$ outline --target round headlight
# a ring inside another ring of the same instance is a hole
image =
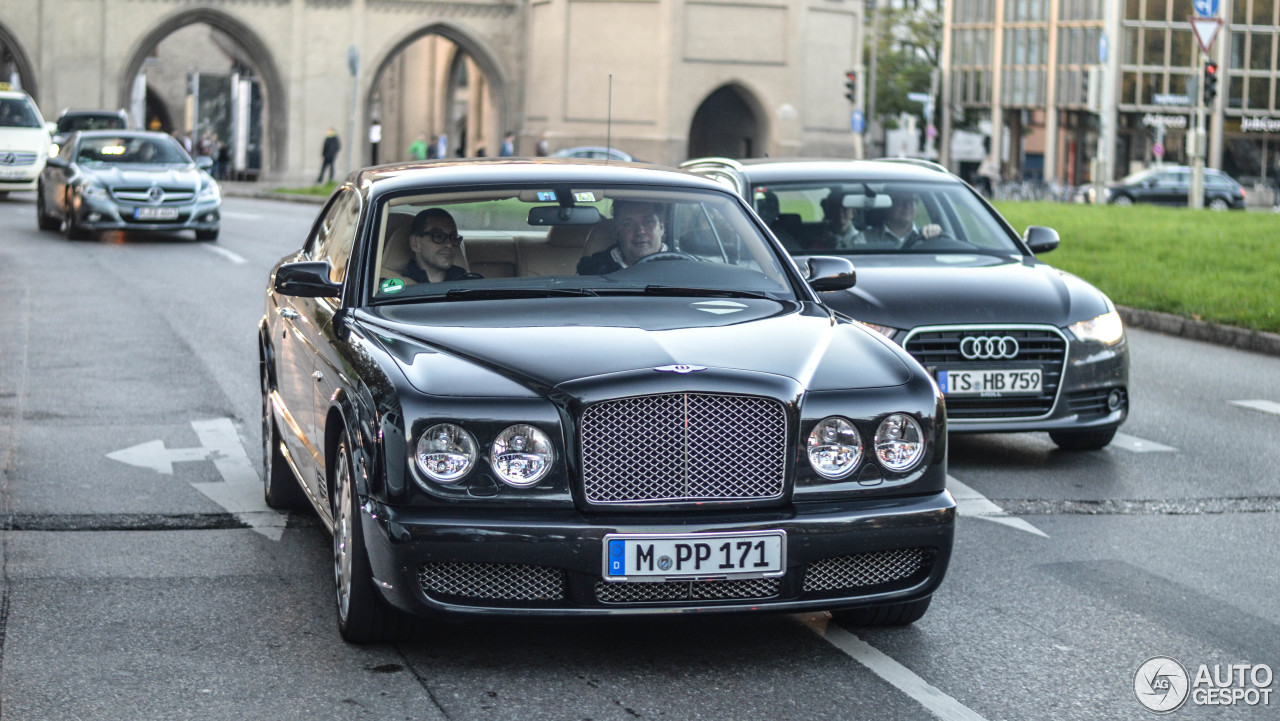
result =
[[[845,419],[837,417],[828,417],[819,422],[809,435],[807,445],[809,462],[816,472],[827,479],[841,479],[852,473],[857,467],[862,457],[863,449],[860,437],[852,423]]]
[[[443,484],[451,484],[460,480],[474,467],[477,456],[477,446],[471,435],[465,429],[453,424],[446,423],[434,425],[421,435],[417,444],[415,458],[420,469],[433,481]]]
[[[910,415],[899,413],[889,415],[883,420],[876,431],[874,442],[876,455],[882,466],[891,471],[902,472],[914,467],[923,456],[925,447],[923,432],[918,422]]]
[[[496,437],[491,448],[491,463],[494,471],[501,481],[513,487],[526,487],[534,485],[548,473],[555,459],[551,442],[547,435],[536,427],[525,424],[519,424],[507,428]]]

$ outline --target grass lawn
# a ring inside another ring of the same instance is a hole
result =
[[[1063,243],[1042,260],[1086,279],[1108,294],[1118,305],[1170,313],[1199,320],[1252,329],[1280,332],[1280,215],[1270,213],[1193,211],[1188,209],[1145,206],[1124,207],[1005,201],[995,205],[1020,233],[1029,225],[1042,225],[1057,229]]]

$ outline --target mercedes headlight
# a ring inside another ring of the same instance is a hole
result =
[[[491,466],[501,481],[513,487],[527,487],[535,484],[547,475],[554,461],[554,453],[550,439],[544,432],[529,424],[517,424],[507,428],[496,437],[491,448]]]
[[[80,187],[80,193],[81,197],[89,199],[102,199],[108,197],[108,192],[105,188],[98,184],[93,182],[85,182]]]
[[[456,424],[445,423],[432,426],[420,436],[416,448],[415,459],[422,472],[435,482],[447,485],[458,482],[474,467],[477,457],[477,445],[470,433]]]
[[[201,183],[198,195],[198,200],[217,200],[220,196],[220,188],[218,183],[210,177],[206,175],[201,179]]]
[[[1088,320],[1078,322],[1069,326],[1069,330],[1080,340],[1101,342],[1105,345],[1114,345],[1122,339],[1124,334],[1122,321],[1119,313],[1113,310]]]
[[[842,479],[850,475],[858,466],[863,454],[862,442],[856,428],[848,420],[838,417],[828,417],[819,422],[808,436],[807,451],[810,464],[819,475],[832,480]]]
[[[902,413],[895,413],[886,417],[877,428],[874,440],[875,453],[881,465],[888,470],[894,472],[904,472],[915,466],[924,455],[925,445],[922,428],[912,416]]]

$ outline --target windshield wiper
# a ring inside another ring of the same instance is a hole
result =
[[[659,285],[648,285],[643,289],[646,294],[655,295],[678,296],[689,296],[698,297],[702,296],[719,297],[750,298],[770,300],[775,299],[766,293],[733,289],[686,287]]]
[[[597,296],[597,292],[587,289],[565,288],[473,288],[469,289],[453,289],[444,294],[445,299],[458,299],[462,300],[483,299],[509,299],[555,297],[570,297]]]

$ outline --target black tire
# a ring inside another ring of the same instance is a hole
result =
[[[1111,201],[1111,204],[1119,206],[1131,206],[1134,202],[1130,196],[1126,195],[1119,195]]]
[[[262,385],[263,415],[262,421],[264,497],[266,504],[273,509],[284,510],[306,508],[307,500],[303,493],[298,480],[288,465],[282,452],[280,436],[270,406],[269,390],[264,369]]]
[[[1078,451],[1089,451],[1102,449],[1112,441],[1117,431],[1116,427],[1107,429],[1075,430],[1052,431],[1049,433],[1051,440],[1063,450]]]
[[[1209,209],[1217,211],[1225,211],[1230,209],[1230,204],[1226,199],[1219,197],[1210,199],[1208,206]]]
[[[41,183],[37,189],[36,209],[38,226],[41,231],[58,231],[60,226],[60,221],[56,218],[47,214],[44,189]]]
[[[334,515],[333,550],[335,589],[340,633],[345,641],[356,644],[384,642],[399,628],[399,613],[386,603],[375,586],[363,536],[361,511],[357,503],[354,486],[354,471],[345,433],[339,442],[332,468]]]
[[[66,216],[64,226],[64,232],[68,240],[85,240],[89,238],[91,233],[78,225],[72,203],[69,196],[66,205]]]
[[[196,240],[202,242],[213,242],[218,241],[219,229],[210,230],[196,230],[195,233]]]
[[[922,618],[930,605],[932,596],[915,601],[873,606],[863,608],[831,611],[833,619],[844,625],[859,626],[906,626]]]

